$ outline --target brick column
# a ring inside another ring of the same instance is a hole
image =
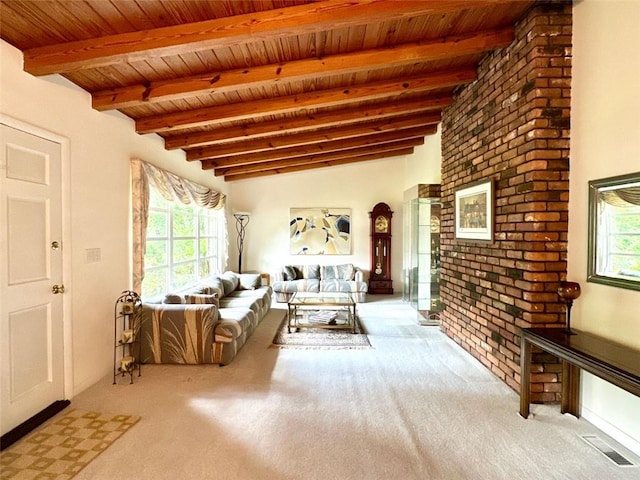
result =
[[[565,279],[568,220],[572,9],[570,3],[536,5],[516,27],[514,42],[508,47],[497,51],[485,58],[479,68],[478,80],[459,92],[451,105],[442,114],[442,190],[441,289],[445,310],[442,315],[444,332],[516,391],[520,384],[520,328],[532,326],[558,326],[564,322],[563,306],[557,296],[558,281]],[[495,240],[491,243],[456,240],[454,236],[454,193],[457,188],[492,178],[495,183]],[[537,352],[532,371],[532,402],[559,401],[560,369],[554,357]]]

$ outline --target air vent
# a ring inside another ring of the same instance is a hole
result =
[[[598,437],[594,435],[582,435],[583,440],[585,441],[603,454],[613,462],[617,465],[621,467],[636,467],[633,463],[618,452],[604,441]]]

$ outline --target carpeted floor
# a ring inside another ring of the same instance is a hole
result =
[[[66,410],[4,451],[0,453],[0,478],[5,479],[49,478],[63,480],[72,478],[100,454],[108,448],[124,433],[139,421],[139,417],[128,415],[117,415],[77,410]]]
[[[373,349],[307,350],[268,348],[285,313],[282,304],[271,310],[231,364],[222,368],[210,365],[194,366],[148,365],[134,384],[113,385],[110,375],[72,399],[72,407],[95,411],[125,411],[144,419],[86,467],[73,480],[156,480],[160,479],[287,480],[637,480],[640,476],[640,460],[587,422],[561,413],[558,405],[533,405],[530,419],[519,417],[519,396],[435,327],[419,326],[417,313],[396,297],[370,295],[366,304],[358,304],[358,312]],[[621,468],[582,439],[582,435],[597,435],[633,461],[636,467]]]

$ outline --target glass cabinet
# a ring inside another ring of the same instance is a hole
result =
[[[442,305],[440,299],[440,225],[441,209],[439,185],[420,185],[419,193],[428,196],[411,199],[406,202],[403,210],[406,229],[404,239],[403,268],[403,299],[416,309],[419,323],[425,325],[438,325]]]

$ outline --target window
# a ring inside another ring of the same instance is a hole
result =
[[[603,247],[598,256],[598,273],[613,276],[636,276],[640,278],[640,206],[620,207],[608,204],[602,201],[601,226],[599,230],[600,243]]]
[[[216,210],[199,207],[193,204],[185,205],[179,202],[166,201],[152,186],[149,190],[149,207],[146,237],[146,250],[144,258],[144,279],[142,283],[142,298],[156,296],[197,282],[201,279],[219,271],[224,250],[222,229],[224,228],[224,209]]]
[[[588,281],[600,283],[631,289],[640,290],[640,175],[629,175],[590,182],[589,241],[589,262]]]

